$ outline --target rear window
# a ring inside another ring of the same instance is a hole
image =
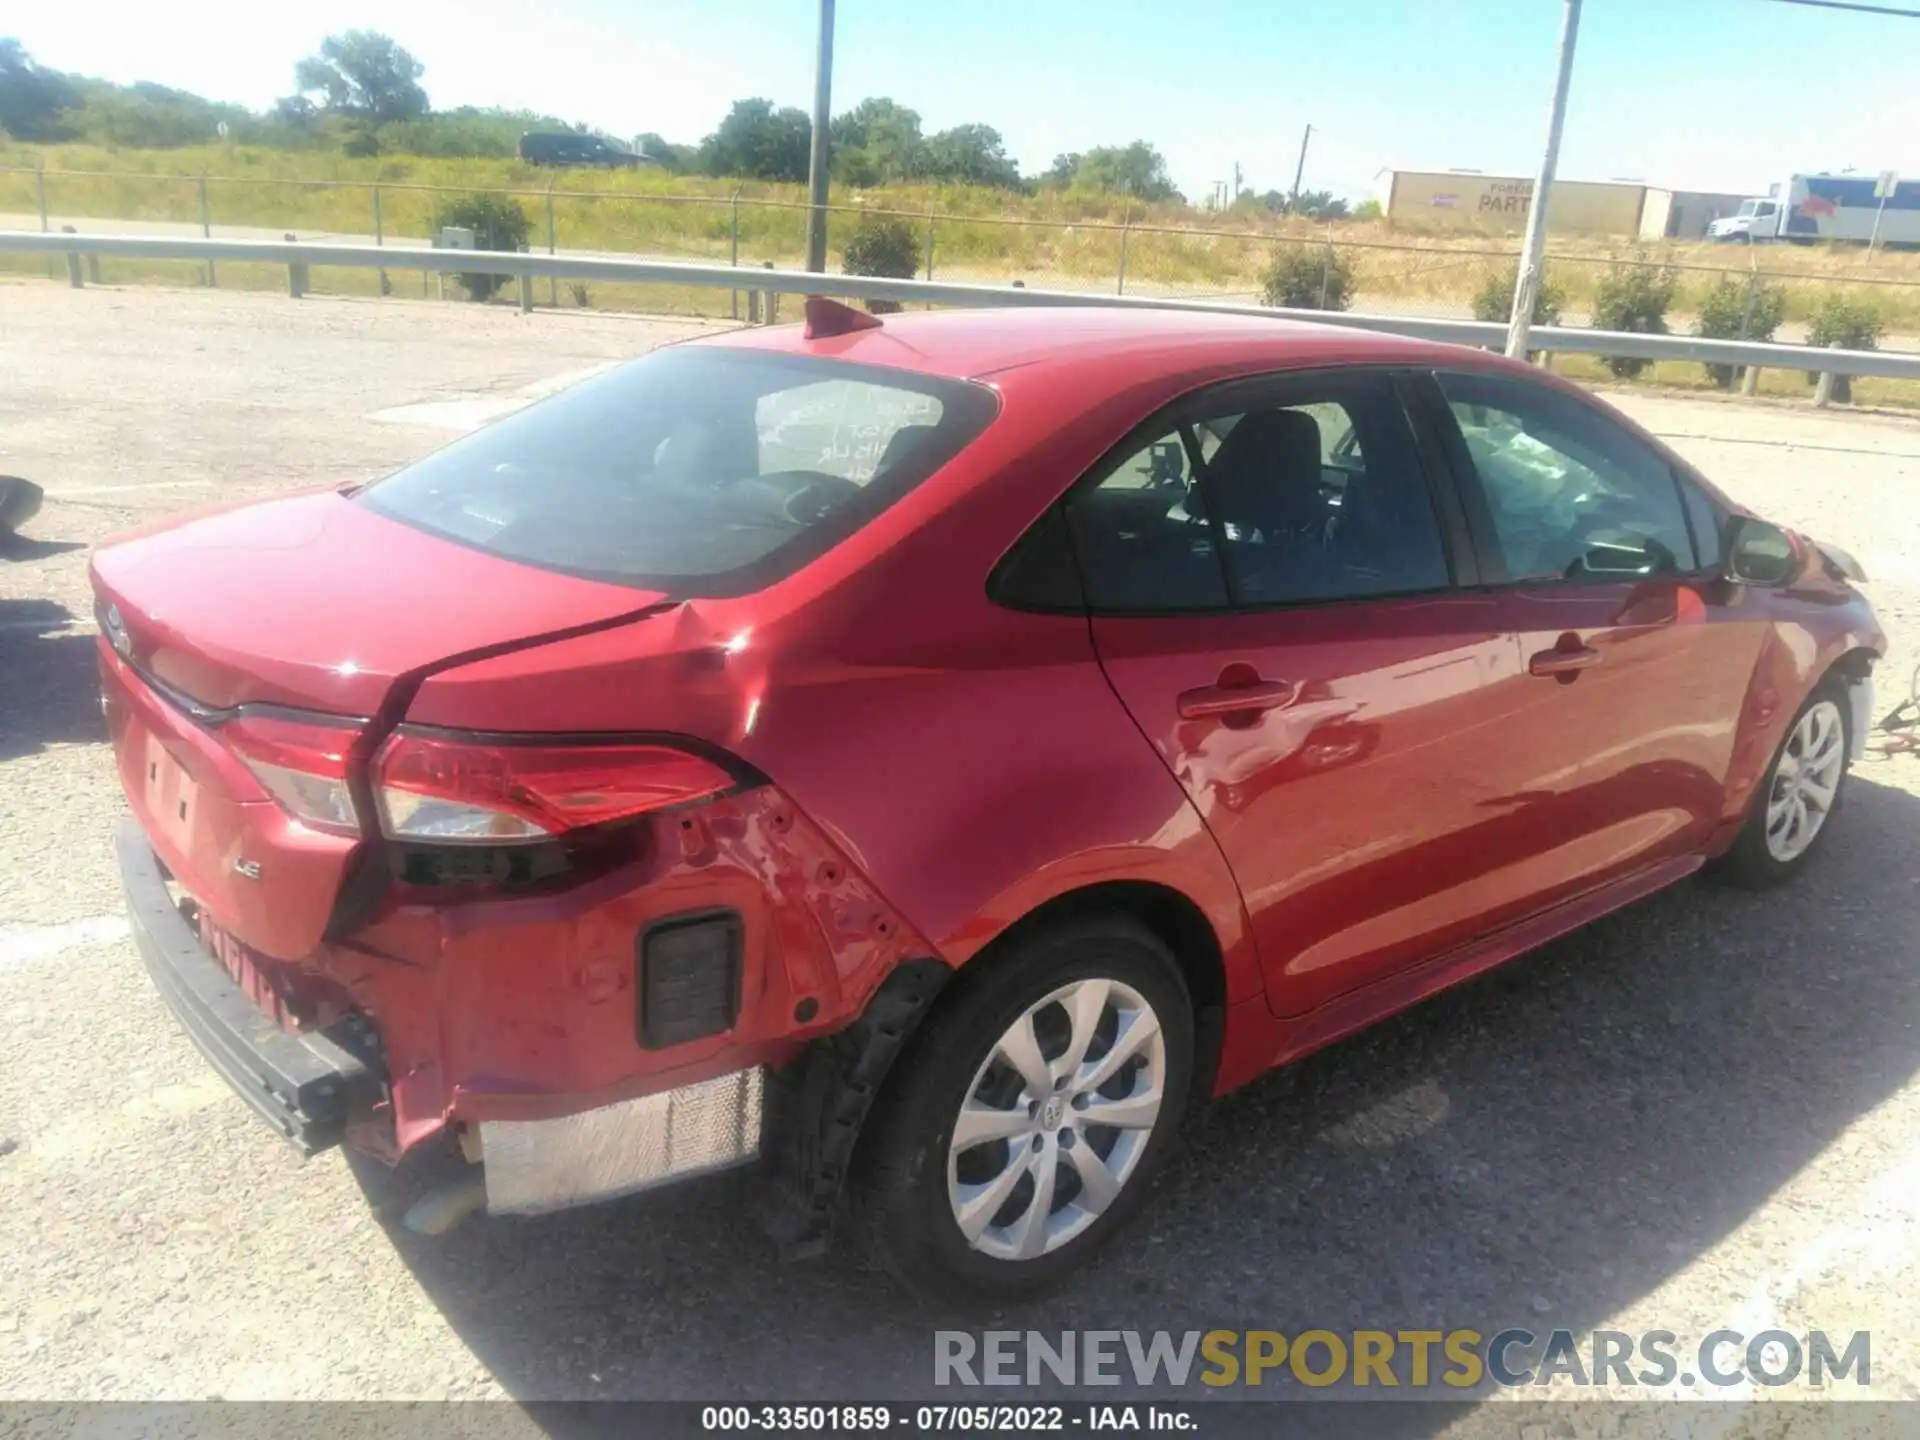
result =
[[[512,561],[687,597],[745,593],[785,576],[856,531],[966,447],[996,413],[993,393],[974,384],[863,365],[718,348],[664,349],[589,380],[473,433],[358,493],[357,502],[392,518]]]

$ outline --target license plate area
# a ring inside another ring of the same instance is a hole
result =
[[[200,786],[152,731],[147,730],[142,763],[145,787],[146,813],[155,829],[181,854],[190,854],[200,807]]]

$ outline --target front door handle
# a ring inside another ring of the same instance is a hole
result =
[[[1601,652],[1587,646],[1581,645],[1575,647],[1550,649],[1534,654],[1529,661],[1529,674],[1540,677],[1555,677],[1570,681],[1576,674],[1601,662]]]
[[[1297,697],[1298,687],[1294,682],[1257,680],[1247,684],[1207,686],[1181,692],[1177,701],[1179,715],[1186,720],[1227,714],[1259,712],[1281,708],[1291,703]]]

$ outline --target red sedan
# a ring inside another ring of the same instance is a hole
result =
[[[1281,321],[1090,308],[871,317],[815,300],[807,327],[739,332],[654,352],[467,437],[379,482],[246,505],[152,527],[94,558],[107,712],[127,797],[120,859],[145,961],[183,1026],[244,1098],[305,1151],[344,1142],[387,1159],[457,1147],[472,1168],[413,1216],[431,1230],[467,1208],[534,1213],[754,1162],[776,1231],[791,1252],[822,1245],[849,1195],[877,1252],[903,1274],[1005,1292],[1045,1285],[1084,1260],[1135,1208],[1194,1105],[1701,868],[1764,884],[1800,871],[1829,829],[1866,724],[1881,635],[1849,558],[1743,513],[1668,449],[1598,401],[1540,371],[1467,350]]]

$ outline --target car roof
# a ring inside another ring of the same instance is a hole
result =
[[[1234,313],[1089,305],[1065,305],[888,314],[880,326],[809,340],[799,325],[741,329],[689,343],[824,357],[964,379],[985,379],[1021,369],[1098,369],[1104,382],[1121,383],[1134,376],[1163,378],[1229,369],[1287,369],[1320,364],[1458,364],[1489,359],[1482,352],[1350,327]]]

